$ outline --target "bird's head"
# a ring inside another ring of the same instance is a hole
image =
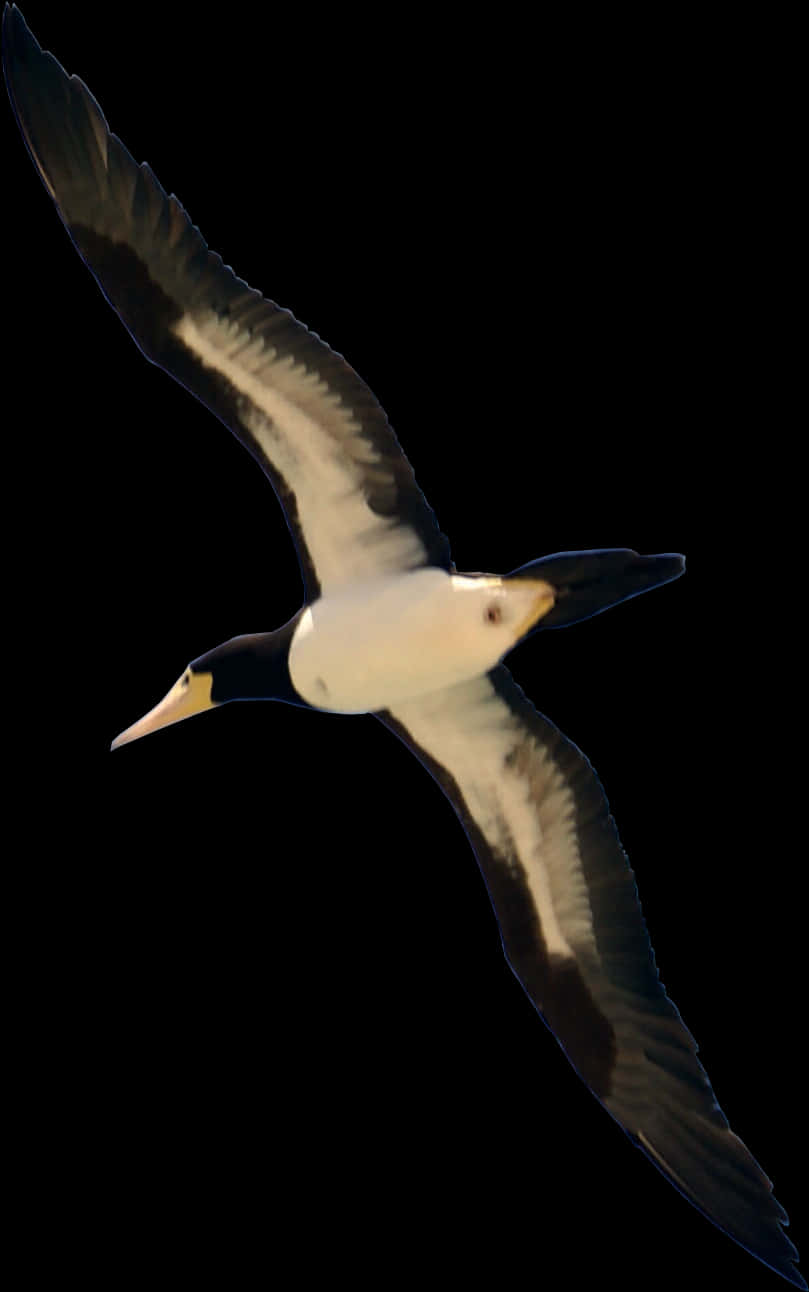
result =
[[[162,700],[141,718],[117,736],[111,745],[114,749],[167,726],[233,700],[276,699],[291,703],[302,703],[291,685],[287,662],[289,643],[299,616],[295,616],[287,625],[273,632],[235,637],[192,661]]]

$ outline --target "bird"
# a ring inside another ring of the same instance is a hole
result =
[[[764,1172],[728,1124],[697,1055],[697,1045],[661,984],[633,877],[598,777],[583,753],[532,706],[502,661],[517,644],[571,626],[682,576],[685,560],[675,552],[646,556],[621,548],[557,553],[530,561],[506,575],[456,571],[448,544],[379,403],[349,364],[292,316],[238,278],[208,246],[175,196],[168,196],[148,164],[138,165],[110,128],[89,89],[37,43],[17,6],[6,4],[3,16],[3,64],[10,100],[29,154],[77,250],[141,351],[209,408],[250,452],[273,486],[293,537],[304,581],[304,604],[288,623],[272,632],[242,634],[192,660],[162,701],[113,740],[115,750],[181,720],[236,700],[273,700],[334,714],[372,714],[413,752],[441,787],[465,830],[487,885],[507,961],[527,996],[597,1100],[668,1180],[714,1224],[796,1287],[807,1287],[796,1268],[797,1252],[782,1229],[788,1221]]]

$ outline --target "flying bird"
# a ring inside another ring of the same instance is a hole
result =
[[[461,573],[379,403],[350,365],[291,315],[238,278],[207,245],[176,198],[167,194],[147,164],[138,165],[113,133],[88,88],[39,46],[15,4],[3,16],[3,65],[10,99],[30,156],[81,257],[142,352],[213,411],[260,464],[282,505],[300,563],[306,596],[301,610],[277,631],[237,636],[192,661],[161,702],[112,741],[117,748],[175,722],[234,700],[271,699],[332,713],[374,715],[408,746],[438,782],[465,828],[488,888],[509,966],[581,1078],[636,1145],[709,1220],[796,1287],[806,1288],[770,1182],[740,1139],[731,1131],[697,1056],[697,1046],[660,982],[634,881],[598,778],[584,755],[532,706],[502,662],[512,648],[533,634],[567,627],[682,575],[684,558],[618,549],[559,553],[531,561],[507,575]]]

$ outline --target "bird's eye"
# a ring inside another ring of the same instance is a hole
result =
[[[501,622],[502,616],[502,608],[497,602],[492,602],[486,608],[484,614],[484,619],[486,623],[493,624],[497,624]]]

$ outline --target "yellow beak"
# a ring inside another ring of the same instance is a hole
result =
[[[526,580],[520,581],[514,580],[515,584],[520,582],[534,594],[532,600],[529,611],[524,620],[519,624],[517,635],[518,639],[528,632],[530,628],[552,609],[556,599],[556,593],[552,585],[543,580]]]
[[[211,697],[213,678],[210,672],[195,673],[188,669],[160,702],[140,719],[117,736],[112,743],[111,749],[115,749],[159,729],[180,721],[195,714],[216,706]]]

